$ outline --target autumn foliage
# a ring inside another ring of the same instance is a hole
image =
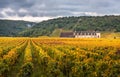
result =
[[[120,40],[118,39],[85,39],[65,38],[16,38],[18,39],[14,38],[6,39],[0,38],[3,41],[0,41],[0,77],[120,77]],[[14,66],[15,67],[17,71],[13,74],[11,74],[13,70]],[[20,60],[20,65],[19,63]]]

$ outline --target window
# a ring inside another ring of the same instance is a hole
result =
[[[84,35],[84,33],[81,34]]]
[[[91,35],[91,33],[88,34]]]

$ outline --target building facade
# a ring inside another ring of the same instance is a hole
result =
[[[101,37],[101,33],[97,31],[76,31],[72,32],[62,32],[60,35],[60,37],[68,37],[81,38],[100,38]]]
[[[94,31],[74,31],[76,32],[72,32],[74,33],[74,37],[77,38],[100,38],[101,34],[100,36],[100,32]]]

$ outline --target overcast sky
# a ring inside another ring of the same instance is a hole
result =
[[[112,15],[119,15],[120,13],[120,0],[0,0],[0,19],[4,19],[21,20],[32,21],[36,22],[40,21],[54,18],[58,17],[71,16],[95,16]]]

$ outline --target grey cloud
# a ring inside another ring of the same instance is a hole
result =
[[[74,15],[72,16],[76,15],[71,12],[94,12],[102,14],[119,14],[120,12],[118,9],[119,7],[120,9],[120,4],[119,6],[120,1],[118,0],[0,0],[0,10],[2,11],[4,9],[9,7],[10,8],[14,10],[16,12],[14,13],[7,13],[9,12],[5,13],[11,16],[15,15],[16,14],[21,17],[23,17],[27,15],[34,16],[32,17],[45,16],[53,17],[58,16],[70,16]],[[18,11],[22,8],[28,11],[29,12],[23,13]],[[87,15],[83,13],[79,13],[81,14],[76,14],[79,15]],[[1,13],[0,16],[1,17],[3,17]]]

